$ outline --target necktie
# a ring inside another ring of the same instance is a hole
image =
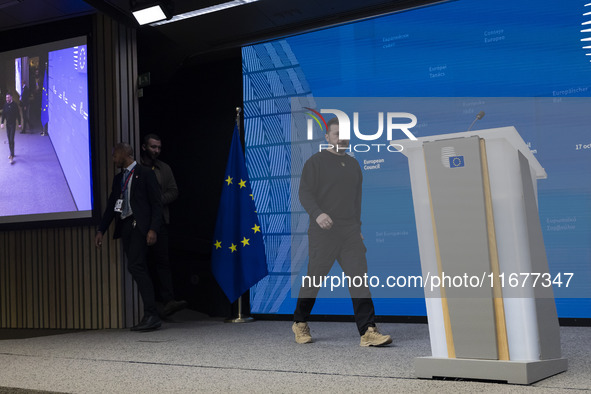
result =
[[[127,182],[126,185],[125,189],[123,192],[123,199],[122,208],[121,219],[123,219],[129,216],[130,214],[129,197],[128,199],[129,193],[129,182]],[[123,175],[123,179],[122,179],[124,183],[128,178],[130,171],[126,169]]]

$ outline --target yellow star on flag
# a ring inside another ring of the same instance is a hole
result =
[[[254,201],[254,197],[253,194],[248,195],[250,196],[253,201]]]
[[[231,251],[231,253],[235,252],[237,249],[237,245],[236,245],[232,243],[232,244],[229,248]]]
[[[221,247],[221,241],[216,241],[215,244],[214,243],[216,249],[222,248]]]
[[[239,183],[240,188],[246,187],[246,181],[245,181],[241,179],[241,181]]]
[[[260,232],[260,226],[256,224],[255,225],[252,229],[253,231],[254,229],[254,233]]]
[[[248,240],[245,236],[242,241],[241,241],[243,245],[244,248],[246,246],[249,245],[249,238]]]
[[[228,174],[228,178],[224,181],[227,182],[228,186],[231,184],[232,184],[232,182],[233,178],[231,178]]]

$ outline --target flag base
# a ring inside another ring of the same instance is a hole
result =
[[[254,318],[250,317],[236,317],[238,318],[234,318],[225,320],[225,323],[245,323],[254,322],[255,320]]]
[[[243,306],[242,300],[242,296],[238,298],[237,302],[238,312],[238,316],[235,318],[231,318],[224,321],[227,323],[246,323],[253,322],[256,320],[255,319],[249,316],[244,316],[242,312]]]

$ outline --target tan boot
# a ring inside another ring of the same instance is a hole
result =
[[[292,326],[292,330],[295,335],[295,341],[300,344],[311,343],[312,339],[310,332],[309,326],[306,322],[302,322],[298,323],[294,322]]]
[[[361,338],[360,342],[360,346],[384,346],[392,343],[392,338],[388,335],[384,335],[380,333],[376,327],[369,327],[365,333]]]

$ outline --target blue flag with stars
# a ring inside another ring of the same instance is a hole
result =
[[[49,121],[49,112],[48,93],[47,89],[48,83],[48,72],[46,67],[45,71],[43,84],[42,91],[41,116],[41,121],[43,128]]]
[[[230,301],[233,302],[268,274],[268,271],[261,228],[258,220],[251,187],[248,176],[238,128],[235,127],[223,185],[214,235],[214,243],[212,249],[212,272],[218,283]]]

